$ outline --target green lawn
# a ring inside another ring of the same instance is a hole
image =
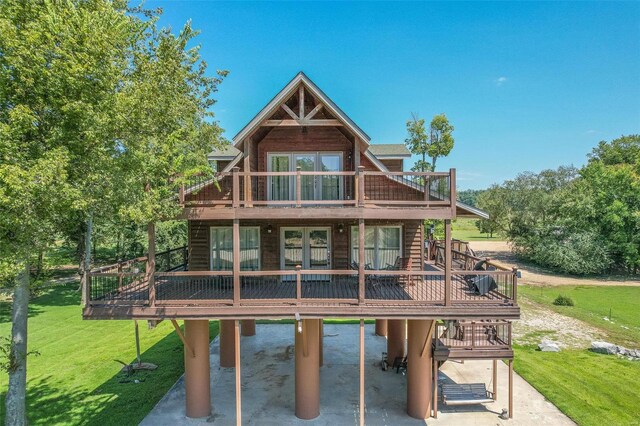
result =
[[[75,283],[49,289],[42,295],[33,300],[30,307],[29,330],[29,348],[39,352],[40,356],[30,356],[28,360],[28,408],[30,424],[67,424],[112,425],[138,424],[183,373],[183,346],[169,322],[163,322],[153,330],[148,330],[145,322],[140,322],[140,338],[143,361],[155,363],[160,367],[154,372],[139,372],[133,375],[141,383],[135,383],[119,373],[121,366],[114,359],[130,362],[136,358],[133,321],[82,321],[79,297]],[[0,301],[0,336],[8,337],[10,333],[10,304]],[[4,424],[4,397],[7,385],[7,374],[0,374],[0,422]],[[217,335],[218,322],[211,322],[211,337]]]
[[[489,234],[482,234],[475,225],[476,219],[471,219],[460,218],[452,222],[452,237],[464,241],[477,241],[482,240],[497,241],[504,239],[495,233],[490,239]]]
[[[615,356],[597,354],[586,351],[564,351],[557,353],[536,351],[535,347],[527,347],[515,346],[514,369],[526,380],[562,411],[580,425],[637,425],[640,418],[639,390],[640,376],[640,362],[620,359]]]
[[[605,331],[612,342],[635,348],[640,347],[640,287],[623,286],[518,286],[519,296],[543,305],[565,315],[579,319]],[[574,307],[556,306],[551,303],[559,295],[569,296],[574,302]],[[611,312],[611,321],[603,319],[609,317]]]
[[[567,350],[557,353],[537,351],[535,346],[515,346],[515,370],[555,405],[580,425],[600,425],[604,424],[637,425],[640,418],[639,390],[640,376],[640,362],[621,359],[615,356],[596,354],[586,350]],[[604,286],[580,286],[540,287],[520,286],[518,296],[583,321],[603,331],[611,342],[634,348],[640,348],[640,287]],[[576,305],[572,307],[556,306],[551,303],[560,294],[571,297]],[[602,319],[609,316],[609,308],[612,314],[613,322]]]

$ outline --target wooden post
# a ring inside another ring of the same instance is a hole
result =
[[[239,167],[235,166],[232,170],[232,207],[237,209],[240,205],[240,201],[239,178]]]
[[[451,219],[445,219],[445,305],[451,305],[451,283],[452,277],[451,268],[452,262],[451,255],[452,257],[451,242]]]
[[[181,184],[179,188],[179,201],[180,205],[184,205],[185,203],[185,188],[184,184]]]
[[[375,322],[375,335],[383,337],[387,337],[387,320],[385,319],[376,319]]]
[[[493,375],[492,379],[493,385],[493,391],[492,389],[493,395],[493,400],[496,401],[497,399],[497,388],[498,390],[497,381],[497,361],[495,358],[493,361]]]
[[[148,282],[149,300],[149,305],[154,307],[155,303],[156,294],[155,289],[155,270],[156,266],[155,253],[155,224],[152,222],[148,224],[148,251],[146,271],[147,278]]]
[[[456,177],[456,169],[451,167],[450,172],[450,192],[451,212],[452,218],[456,219],[456,204],[457,200]]]
[[[234,218],[233,223],[233,271],[234,305],[239,304],[241,294],[240,293],[240,278],[239,274],[240,266],[240,239],[239,220]]]
[[[296,207],[301,207],[301,167],[297,165],[296,170]]]
[[[244,179],[244,197],[245,207],[252,207],[252,195],[253,197],[252,188],[252,177],[247,173],[251,171],[252,140],[249,138],[244,141],[244,170],[245,174]]]
[[[122,263],[118,263],[117,269],[118,277],[118,292],[120,292],[122,288],[123,284],[123,277],[122,273],[123,273]]]
[[[302,296],[301,281],[301,265],[296,265],[295,269],[296,271],[296,294],[297,304],[300,305],[301,303]]]
[[[359,208],[364,206],[365,198],[365,181],[364,166],[359,166],[358,169],[359,180],[358,193],[358,204]]]
[[[438,372],[439,370],[438,365],[438,361],[434,356],[433,361],[433,417],[437,419],[438,413]]]
[[[509,375],[508,390],[509,394],[508,397],[509,401],[508,402],[509,418],[512,419],[513,417],[513,360],[509,360]]]
[[[324,335],[323,328],[323,318],[319,318],[319,328],[320,326],[319,333],[319,366],[322,367],[323,365],[323,339]]]
[[[352,196],[355,201],[355,206],[359,205],[359,189],[360,181],[359,183],[360,174],[359,176],[360,158],[360,141],[358,137],[354,135],[354,142],[352,156],[353,160],[352,169],[355,173],[354,179],[354,183]]]
[[[359,219],[359,240],[358,253],[359,261],[358,265],[359,277],[359,294],[358,298],[360,303],[364,303],[365,298],[366,294],[365,283],[366,282],[365,277],[365,224],[364,219]]]
[[[360,332],[359,336],[360,340],[360,353],[359,351],[360,358],[360,391],[359,416],[360,426],[364,426],[365,422],[365,357],[364,334],[364,319],[360,319]]]
[[[514,304],[517,304],[517,294],[518,274],[518,269],[514,266],[512,270],[513,275],[512,279],[513,281],[513,293],[512,295]]]
[[[236,425],[241,426],[241,370],[240,347],[240,328],[239,321],[235,319],[234,324],[235,354],[235,375],[236,397]]]

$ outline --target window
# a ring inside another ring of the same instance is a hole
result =
[[[394,265],[397,258],[402,256],[402,249],[401,226],[365,226],[365,268],[380,270]],[[351,230],[351,256],[352,262],[358,263],[359,259],[359,226],[353,226]]]
[[[333,172],[342,171],[342,154],[330,152],[306,152],[302,153],[268,153],[268,159],[267,164],[269,172],[295,172],[299,166],[302,172]],[[332,175],[302,175],[301,180],[301,200],[338,200],[342,198],[343,177]],[[269,200],[294,200],[296,188],[295,176],[273,176],[268,178],[268,191]]]
[[[233,227],[211,227],[211,270],[216,270],[227,271],[233,269]],[[260,242],[259,227],[240,227],[240,270],[260,270]]]

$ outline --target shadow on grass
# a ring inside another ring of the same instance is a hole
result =
[[[168,391],[183,373],[183,349],[182,344],[175,332],[169,334],[144,352],[141,356],[142,361],[157,364],[159,369],[152,371],[139,371],[129,375],[119,372],[93,390],[78,388],[68,388],[57,383],[52,375],[28,380],[28,406],[30,424],[48,424],[119,425],[139,423]],[[0,395],[0,421],[4,424],[4,401],[6,389]],[[213,320],[210,324],[210,335],[212,340],[218,333],[218,323]]]
[[[80,294],[77,281],[70,283],[38,290],[38,294],[30,300],[29,307],[29,318],[34,317],[46,311],[46,307],[53,306],[65,306],[80,305]],[[11,322],[12,302],[10,298],[0,301],[0,323]]]

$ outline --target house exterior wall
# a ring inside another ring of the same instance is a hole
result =
[[[261,270],[280,270],[280,234],[280,227],[331,227],[331,255],[332,269],[349,269],[350,261],[350,249],[351,227],[358,225],[357,221],[343,221],[335,220],[294,222],[273,220],[268,222],[262,221],[241,221],[239,226],[258,226],[260,230]],[[189,222],[189,271],[204,271],[210,269],[210,226],[232,226],[232,221],[208,221],[194,220]],[[388,225],[402,225],[402,241],[403,257],[412,257],[413,270],[422,270],[423,250],[423,227],[420,221],[372,221],[366,221],[365,226]],[[338,224],[343,224],[343,232],[338,231]],[[273,232],[267,233],[266,229],[270,224]]]
[[[381,159],[380,161],[390,170],[388,171],[397,172],[402,172],[403,170],[403,160],[401,159]]]

